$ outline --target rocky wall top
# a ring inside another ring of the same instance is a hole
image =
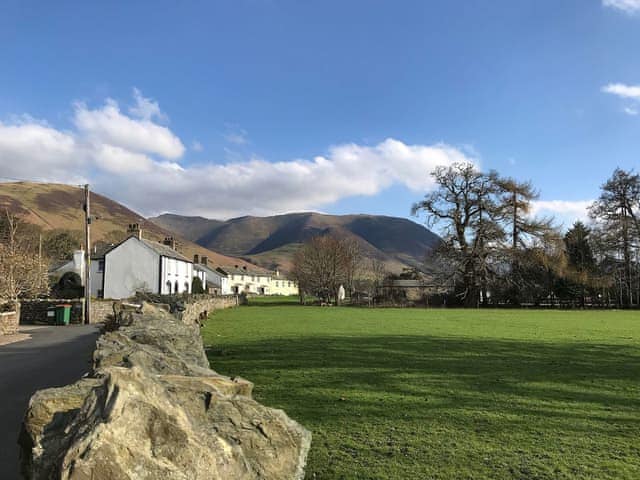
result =
[[[31,399],[20,436],[22,472],[27,479],[111,480],[128,479],[302,479],[312,435],[282,411],[266,407],[251,399],[252,384],[247,380],[222,376],[210,369],[197,326],[186,325],[164,310],[145,304],[140,310],[119,313],[119,328],[100,337],[95,351],[93,368],[88,377],[68,386],[37,391]]]

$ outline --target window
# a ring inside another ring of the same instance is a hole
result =
[[[166,283],[167,289],[167,293],[170,294],[172,293],[172,286],[171,281],[167,281]]]
[[[288,287],[291,287],[291,283],[290,280],[288,283]]]
[[[102,289],[98,289],[97,292],[97,298],[104,298],[104,293]]]
[[[184,291],[185,293],[189,293],[189,283],[187,282],[185,282],[184,287],[185,287]]]
[[[105,265],[105,261],[104,259],[100,259],[99,261],[98,259],[98,270],[97,268],[98,273],[103,273],[104,271]]]
[[[244,281],[244,275],[241,275],[241,281]]]
[[[178,282],[176,279],[174,286],[174,293],[179,293],[179,287]]]
[[[251,276],[251,281],[255,282],[255,278],[257,278],[255,276]]]
[[[279,283],[277,280],[275,283],[276,288],[277,287],[279,287]]]

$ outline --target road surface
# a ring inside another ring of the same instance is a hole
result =
[[[24,326],[20,331],[31,335],[31,339],[0,346],[0,479],[6,480],[19,479],[18,449],[17,440],[23,416],[31,396],[36,390],[49,387],[62,386],[77,380],[89,370],[91,357],[98,334],[98,328],[94,326],[73,325],[69,326]]]

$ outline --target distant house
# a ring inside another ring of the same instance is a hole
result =
[[[383,283],[378,293],[387,298],[404,299],[410,301],[420,301],[431,295],[440,295],[446,293],[447,290],[441,285],[437,284],[429,277],[420,276],[420,278],[407,279],[393,278],[387,278]]]
[[[247,266],[241,266],[236,265],[233,267],[221,267],[216,270],[226,276],[229,283],[231,294],[237,294],[244,293],[251,294],[266,295],[270,294],[270,287],[271,273],[256,269],[248,269]]]
[[[193,261],[194,271],[194,277],[200,278],[205,292],[214,295],[228,295],[232,293],[229,285],[229,280],[226,274],[210,267],[208,263],[208,257],[204,256],[200,256],[196,254]]]
[[[95,256],[91,263],[91,295],[100,298],[111,298],[116,299],[129,298],[139,291],[162,294],[190,293],[194,274],[193,263],[177,251],[175,240],[171,237],[166,238],[164,242],[156,242],[142,238],[142,232],[137,224],[131,224],[129,228],[130,237],[106,251],[103,256]]]
[[[298,295],[298,286],[296,282],[285,276],[281,274],[280,270],[276,270],[274,275],[270,278],[270,288],[269,290],[271,295]]]
[[[71,260],[65,261],[53,266],[48,272],[51,280],[54,283],[59,281],[65,273],[72,272],[76,274],[80,277],[82,286],[84,283],[84,267],[85,263],[84,256],[84,250],[77,250],[73,252],[73,257]]]

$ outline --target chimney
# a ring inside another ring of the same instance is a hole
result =
[[[127,230],[127,234],[130,236],[135,236],[140,240],[142,240],[142,230],[137,222],[132,224],[129,224]]]
[[[194,254],[193,261],[194,264],[198,264],[199,262],[199,256],[198,254]]]
[[[202,256],[200,260],[201,260],[201,264],[205,266],[209,265],[208,264],[208,257],[204,256]]]
[[[170,247],[171,249],[176,250],[177,246],[177,243],[174,237],[172,236],[168,237],[165,237],[163,244]]]
[[[277,268],[275,271],[275,276],[278,277],[280,276],[279,271]]]

